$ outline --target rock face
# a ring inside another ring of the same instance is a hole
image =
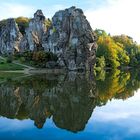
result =
[[[41,10],[36,10],[38,11],[34,14],[34,18],[29,22],[29,26],[26,30],[26,34],[25,35],[22,39],[20,45],[20,47],[23,52],[25,50],[36,51],[44,49],[42,47],[42,42],[43,36],[45,33],[46,32],[45,17],[42,12]]]
[[[52,19],[52,25],[48,32],[48,36],[46,42],[48,43],[44,46],[46,51],[50,51],[58,55],[59,60],[58,61],[59,65],[63,67],[65,67],[70,70],[75,70],[80,69],[87,70],[91,70],[95,62],[95,54],[96,48],[95,37],[91,27],[89,23],[84,15],[82,10],[74,7],[61,11],[58,11],[54,16]]]
[[[0,37],[0,52],[4,54],[5,53],[14,53],[15,50],[19,51],[19,46],[21,38],[22,38],[22,34],[21,34],[17,25],[14,19],[10,18],[12,19],[8,19],[5,23],[5,25],[1,28]]]
[[[56,12],[56,13],[52,19],[52,22],[50,27],[47,31],[46,24],[46,20],[41,10],[36,10],[38,11],[34,14],[34,18],[30,20],[29,25],[25,30],[25,34],[22,36],[16,23],[14,19],[8,19],[6,25],[1,29],[0,30],[0,52],[3,53],[14,53],[15,48],[18,52],[31,51],[36,51],[43,50],[47,52],[51,52],[57,55],[58,59],[57,63],[54,64],[57,66],[71,70],[89,70],[91,71],[95,62],[95,54],[97,46],[96,43],[96,38],[92,29],[89,23],[84,15],[82,10],[74,7],[71,7],[71,8]],[[46,62],[46,68],[47,66],[48,62],[47,64]]]

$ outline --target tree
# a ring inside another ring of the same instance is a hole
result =
[[[22,34],[24,35],[25,34],[25,30],[29,25],[29,23],[30,19],[25,17],[19,17],[15,19],[17,24],[18,24],[19,29]]]
[[[122,45],[121,41],[119,42],[117,42],[109,35],[103,30],[98,30],[96,29],[95,31],[98,37],[97,43],[98,45],[97,54],[96,52],[97,58],[97,65],[99,65],[99,59],[100,61],[101,57],[104,57],[105,61],[105,66],[107,67],[116,68],[120,66],[126,66],[130,63],[130,59],[128,54],[126,50],[124,49],[125,47],[123,43]]]

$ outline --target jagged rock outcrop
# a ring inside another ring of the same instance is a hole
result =
[[[51,62],[46,63],[46,67],[51,67],[50,64],[53,64],[53,66],[56,66],[70,70],[89,70],[91,71],[95,62],[95,55],[97,46],[96,43],[96,38],[92,29],[89,23],[84,15],[82,10],[74,7],[71,7],[71,8],[56,12],[56,13],[52,19],[52,21],[51,25],[49,29],[47,29],[46,24],[46,20],[41,10],[36,10],[38,11],[34,14],[34,18],[30,20],[29,25],[25,30],[25,34],[22,36],[17,25],[16,24],[14,19],[8,19],[6,25],[1,29],[0,30],[0,47],[1,53],[13,53],[15,49],[20,52],[29,51],[36,51],[43,50],[47,52],[51,52],[57,55],[58,59],[59,60],[55,63]]]
[[[15,50],[18,51],[19,51],[19,46],[22,36],[22,34],[21,34],[17,25],[14,19],[12,17],[11,19],[7,19],[7,21],[5,21],[5,24],[6,25],[2,26],[0,34],[0,51],[2,54],[6,54],[4,53],[8,54],[11,53],[9,54],[13,54]]]
[[[27,28],[25,32],[26,32],[26,33],[22,40],[21,39],[20,47],[22,51],[27,50],[36,51],[44,49],[42,48],[42,44],[43,36],[46,32],[45,17],[43,14],[41,10],[36,10],[38,11],[34,14],[34,18],[30,20],[32,21],[29,22],[29,27]]]
[[[82,10],[74,7],[71,7],[71,8],[57,12],[52,19],[52,25],[48,32],[48,36],[46,42],[45,49],[46,51],[50,51],[58,55],[59,60],[58,61],[59,65],[63,67],[65,67],[70,70],[75,70],[79,69],[86,70],[91,70],[95,62],[95,53],[97,45],[95,44],[96,39],[94,35],[93,31],[89,23],[84,15]]]

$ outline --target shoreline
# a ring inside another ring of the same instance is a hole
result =
[[[0,70],[0,73],[16,73],[31,74],[44,74],[42,73],[46,74],[44,73],[52,74],[50,73],[58,74],[62,74],[67,72],[71,72],[65,69],[44,69],[46,68],[42,69],[44,68],[40,69],[36,68],[34,69],[26,68],[22,70]],[[122,70],[129,70],[134,68],[132,67],[123,67],[121,68],[117,68],[115,69]],[[103,70],[114,70],[111,68],[107,67]]]
[[[67,70],[63,69],[25,69],[23,70],[4,70],[0,71],[0,73],[18,73],[31,74],[42,74],[45,73],[43,74],[48,73],[60,74],[58,73],[62,74],[67,72]]]

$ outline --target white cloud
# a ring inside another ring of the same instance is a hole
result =
[[[94,110],[93,115],[90,120],[93,121],[106,122],[117,121],[115,122],[119,121],[121,122],[124,121],[128,121],[133,122],[131,121],[139,122],[140,124],[140,119],[139,121],[140,116],[140,112],[139,112],[137,107],[140,106],[140,88],[139,90],[135,92],[134,96],[124,101],[122,100],[113,100],[109,102],[104,106],[100,107],[98,107]]]
[[[140,0],[103,0],[105,1],[98,0],[100,1],[94,0],[87,0],[88,4],[90,8],[82,7],[85,9],[89,9],[85,11],[85,14],[90,22],[93,28],[93,29],[98,28],[106,30],[108,33],[115,34],[126,34],[132,37],[139,43],[140,43],[140,21],[139,16],[140,10],[139,6],[140,4]],[[37,7],[30,6],[28,5],[24,5],[16,3],[11,3],[1,2],[0,7],[0,20],[5,18],[23,16],[32,17],[34,13],[37,9]],[[67,8],[67,4],[61,4],[57,5],[52,5],[51,7],[47,6],[42,7],[43,12],[45,16],[50,18],[54,15],[56,11]]]
[[[93,28],[98,28],[106,30],[108,33],[115,34],[126,34],[134,38],[134,40],[135,40],[140,43],[140,21],[139,16],[140,10],[139,6],[140,4],[140,0],[107,0],[107,2],[109,5],[95,10],[93,9],[89,9],[85,11],[85,13]]]
[[[1,12],[0,16],[0,20],[3,19],[14,17],[25,16],[30,17],[28,16],[32,16],[35,11],[35,8],[31,6],[23,5],[15,3],[1,3],[0,6],[0,10],[1,8],[0,12]]]

